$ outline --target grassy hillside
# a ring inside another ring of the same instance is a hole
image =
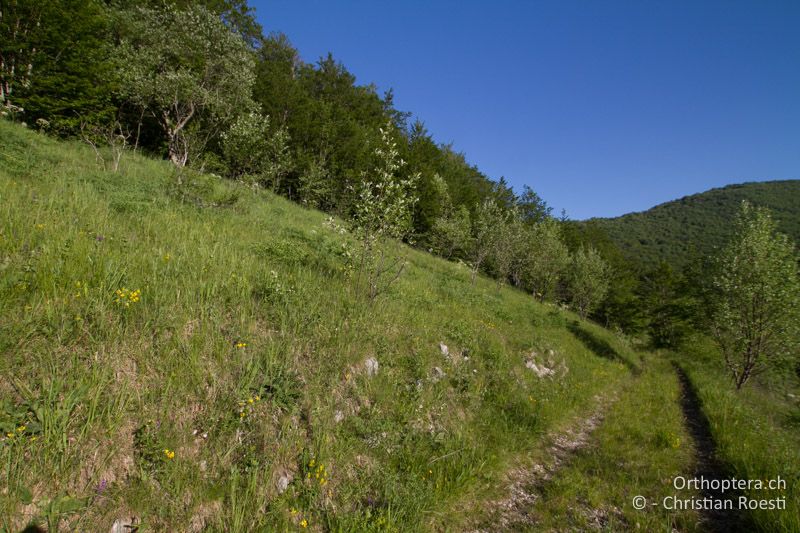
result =
[[[785,479],[785,488],[774,491],[752,489],[743,491],[747,497],[757,499],[784,496],[787,502],[786,510],[754,509],[750,518],[755,526],[766,531],[800,531],[800,434],[800,375],[789,376],[776,373],[757,376],[757,385],[735,391],[727,378],[720,375],[719,366],[721,357],[716,347],[706,339],[699,337],[687,343],[683,354],[675,354],[675,359],[686,372],[702,404],[716,448],[715,453],[725,466],[728,475],[741,479]]]
[[[87,146],[52,139],[0,120],[0,524],[0,532],[17,532],[32,523],[47,531],[248,531],[520,531],[600,529],[658,531],[704,531],[712,518],[694,510],[674,510],[657,504],[672,492],[672,476],[693,473],[698,446],[686,424],[680,383],[666,358],[634,351],[624,340],[562,308],[536,303],[530,296],[480,277],[473,286],[468,268],[398,245],[410,260],[406,274],[374,303],[352,292],[342,246],[350,237],[320,212],[304,209],[278,196],[211,176],[186,174],[178,181],[170,164],[126,153],[119,173],[104,171]],[[724,389],[724,381],[707,368],[702,375],[688,368],[706,402],[723,455],[736,471],[758,476],[796,470],[796,429],[749,409],[737,411],[733,429],[704,380]],[[757,513],[747,530],[793,531],[799,503],[794,488],[787,513]],[[760,446],[764,424],[780,424],[780,456],[736,452],[737,434]],[[640,511],[631,505],[637,495],[652,503]],[[554,375],[539,377],[544,364]]]
[[[627,214],[617,218],[593,219],[589,221],[606,231],[627,257],[652,267],[662,260],[676,266],[682,266],[695,255],[706,255],[725,243],[731,235],[731,223],[742,200],[771,209],[779,225],[778,229],[800,243],[800,180],[744,183],[711,190],[662,204],[643,212]]]
[[[482,278],[473,286],[467,269],[409,249],[410,267],[391,291],[372,306],[351,292],[340,251],[345,235],[330,228],[323,213],[303,209],[277,196],[207,176],[191,175],[179,186],[168,163],[126,154],[120,173],[104,172],[87,146],[60,142],[0,121],[0,423],[4,489],[0,492],[0,531],[15,531],[31,521],[67,530],[108,530],[114,522],[138,524],[140,531],[298,529],[352,531],[441,528],[443,522],[466,519],[462,510],[480,487],[495,487],[515,455],[535,447],[546,431],[586,411],[599,394],[630,378],[638,358],[607,331],[577,320],[570,314]],[[525,364],[534,351],[561,368],[556,379],[539,379]]]

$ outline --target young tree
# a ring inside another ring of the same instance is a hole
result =
[[[506,216],[505,210],[491,197],[484,200],[475,214],[472,231],[473,237],[471,241],[472,280],[473,284],[481,267],[493,254],[503,234]]]
[[[712,332],[721,349],[725,364],[738,390],[753,376],[790,357],[797,349],[800,342],[800,276],[798,272],[798,255],[794,245],[787,236],[776,232],[776,225],[767,210],[753,207],[744,201],[735,223],[736,235],[718,257],[718,270],[713,280],[713,297]]]
[[[300,158],[305,161],[298,178],[297,189],[297,195],[302,203],[313,208],[330,209],[333,205],[334,186],[328,165],[327,156],[325,152],[318,155],[311,155],[301,151]]]
[[[274,192],[278,191],[283,178],[291,168],[291,159],[288,148],[288,134],[283,127],[272,132],[269,117],[255,112],[250,112],[239,116],[227,131],[222,134],[222,150],[230,171],[233,177],[266,186],[271,186]]]
[[[593,309],[599,305],[607,293],[609,287],[610,269],[595,248],[579,248],[573,255],[571,267],[568,278],[568,287],[571,303],[580,316],[585,319]]]
[[[122,23],[122,41],[118,49],[122,94],[131,103],[151,111],[158,119],[167,138],[169,159],[179,167],[183,167],[189,159],[192,140],[187,135],[187,124],[202,114],[206,119],[201,146],[222,129],[222,125],[244,110],[252,109],[251,92],[254,80],[254,62],[251,51],[243,39],[228,28],[218,16],[198,5],[181,10],[171,5],[158,10],[142,8],[126,11]]]
[[[417,174],[404,179],[398,175],[405,162],[400,159],[396,143],[392,137],[392,126],[389,122],[385,127],[380,129],[381,143],[374,151],[378,164],[372,173],[364,176],[357,194],[351,228],[360,245],[355,285],[359,291],[364,283],[371,301],[383,292],[402,274],[406,264],[404,255],[393,255],[389,248],[392,240],[399,240],[408,236],[412,228],[412,211],[416,202],[415,185],[419,178]]]
[[[512,208],[501,212],[494,229],[495,235],[489,258],[496,281],[498,290],[509,278],[515,271],[523,233],[523,225],[518,212]]]
[[[455,253],[470,249],[472,236],[469,210],[465,206],[461,206],[457,209],[451,209],[442,216],[435,220],[432,230],[432,234],[431,238],[434,251],[441,256],[448,259],[452,258]]]
[[[521,269],[523,285],[532,292],[541,302],[552,298],[559,280],[566,270],[570,262],[569,252],[561,237],[561,231],[559,223],[551,218],[545,218],[540,222],[528,227],[524,239],[525,246]]]

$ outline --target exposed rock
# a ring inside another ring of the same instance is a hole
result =
[[[111,529],[111,533],[130,533],[138,529],[137,524],[138,520],[135,516],[130,518],[118,518],[113,524]]]
[[[530,359],[526,361],[526,367],[531,370],[540,378],[553,376],[555,373],[553,370],[547,367],[543,364],[537,365],[534,359]]]
[[[562,377],[567,374],[568,368],[564,360],[561,360],[556,363],[553,357],[556,353],[552,350],[548,350],[547,355],[546,363],[541,361],[541,357],[537,363],[537,358],[539,355],[536,351],[532,351],[525,361],[525,367],[531,370],[540,378],[549,377],[555,377],[558,373]]]
[[[334,420],[336,423],[340,423],[344,418],[344,413],[340,410],[336,410],[334,414]]]
[[[379,363],[375,358],[371,357],[364,362],[364,366],[368,376],[373,376],[377,374],[379,369]]]
[[[291,474],[284,474],[279,477],[277,484],[277,490],[280,495],[285,492],[292,480]]]
[[[441,352],[443,356],[448,357],[449,357],[449,350],[448,346],[441,342],[440,341],[439,347]]]
[[[434,367],[433,372],[433,376],[430,378],[431,382],[436,383],[445,377],[446,375],[440,367]]]

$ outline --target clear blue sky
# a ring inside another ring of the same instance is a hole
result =
[[[564,208],[572,219],[619,215],[713,187],[745,181],[800,178],[800,0],[706,1],[513,1],[471,0],[351,1],[250,0],[265,31],[284,31],[306,61],[312,62],[331,51],[363,84],[374,83],[382,90],[394,88],[396,107],[423,120],[437,141],[451,143],[493,180],[504,175],[517,190],[527,183],[557,210]]]

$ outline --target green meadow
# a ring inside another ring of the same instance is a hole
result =
[[[173,165],[126,152],[118,172],[105,171],[85,144],[59,141],[0,120],[0,465],[0,531],[18,531],[33,523],[49,531],[109,531],[114,524],[138,527],[138,531],[397,531],[638,529],[644,531],[703,530],[698,513],[631,508],[632,496],[662,497],[676,474],[691,475],[695,448],[685,426],[676,374],[665,356],[644,352],[628,341],[558,306],[538,303],[528,294],[480,276],[473,285],[469,268],[398,244],[393,252],[406,254],[409,266],[395,284],[373,302],[354,291],[345,256],[350,235],[326,214],[304,208],[271,193],[211,175],[186,171],[177,177]],[[739,404],[723,377],[685,355],[723,458],[739,474],[789,476],[791,511],[753,515],[763,531],[798,531],[798,430],[796,406],[772,413],[773,399],[753,394]],[[495,505],[508,496],[511,473],[543,464],[550,473],[526,489],[537,495],[526,519]],[[578,432],[594,413],[602,413],[580,447],[553,455],[553,441]],[[539,376],[531,365],[551,371]]]

